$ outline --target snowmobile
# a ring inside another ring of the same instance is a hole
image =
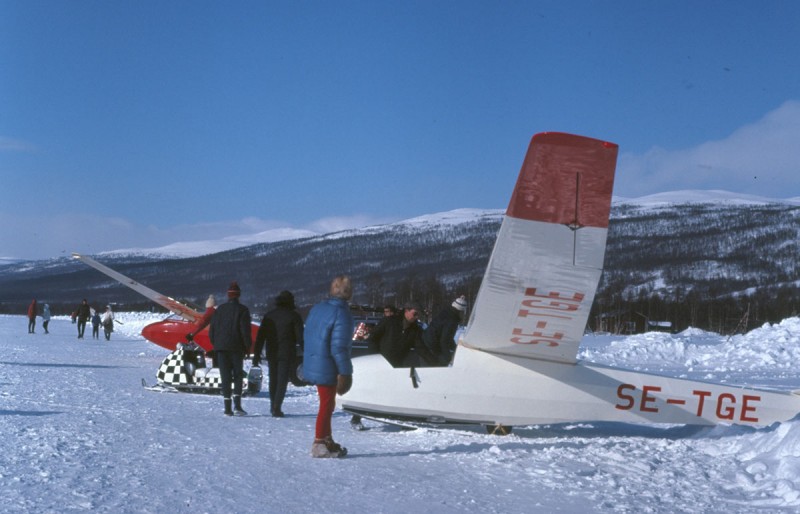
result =
[[[143,386],[151,390],[181,392],[220,394],[221,390],[221,379],[219,369],[215,367],[207,365],[206,353],[203,348],[195,343],[179,343],[174,351],[167,355],[160,365],[156,374],[157,383],[149,387],[144,379],[142,379]],[[243,395],[254,395],[261,391],[263,379],[263,373],[261,368],[257,366],[250,366],[246,371],[246,375],[243,379]],[[245,366],[248,367],[249,359],[245,359]]]

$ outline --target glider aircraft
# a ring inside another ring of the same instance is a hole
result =
[[[618,145],[573,134],[539,133],[532,138],[465,331],[458,342],[452,363],[449,367],[393,368],[380,354],[353,358],[355,384],[346,396],[337,397],[340,407],[352,413],[381,420],[398,420],[429,424],[484,424],[488,429],[543,424],[602,421],[710,425],[722,423],[758,426],[791,419],[800,412],[800,393],[745,388],[655,375],[581,362],[576,357],[602,271]]]

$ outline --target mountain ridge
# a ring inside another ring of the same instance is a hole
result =
[[[642,205],[616,201],[612,206],[604,268],[593,312],[600,328],[613,316],[615,329],[638,318],[674,319],[677,327],[693,326],[719,330],[722,324],[734,323],[753,307],[751,321],[778,320],[800,312],[800,204],[759,200],[665,204],[660,199]],[[412,298],[431,310],[450,303],[454,294],[465,294],[473,304],[505,211],[499,210],[465,209],[413,218],[399,222],[297,239],[255,244],[208,255],[184,258],[131,255],[98,255],[97,260],[164,294],[200,305],[210,293],[223,299],[228,282],[236,278],[243,287],[243,300],[255,313],[264,312],[281,289],[293,291],[298,305],[309,305],[324,297],[331,277],[342,272],[352,276],[355,284],[354,302],[376,306],[388,302],[400,304]],[[102,304],[113,302],[127,309],[150,309],[152,304],[130,290],[73,259],[61,258],[0,266],[0,312],[21,312],[32,298],[71,310],[83,297]]]
[[[131,248],[100,252],[99,256],[126,255],[148,255],[160,258],[180,258],[197,257],[248,246],[254,244],[275,242],[321,236],[336,237],[332,234],[350,233],[361,230],[378,230],[386,226],[424,223],[443,224],[457,224],[470,221],[470,218],[496,215],[503,216],[505,209],[460,208],[453,210],[418,216],[391,223],[380,224],[328,233],[322,233],[309,230],[287,227],[268,230],[254,234],[234,235],[218,240],[176,242],[158,248]],[[654,208],[670,205],[701,203],[732,204],[741,205],[779,203],[800,205],[800,197],[783,200],[719,190],[682,190],[655,194],[634,198],[614,197],[611,205],[635,205]]]

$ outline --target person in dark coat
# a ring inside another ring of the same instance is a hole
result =
[[[418,322],[419,315],[422,311],[417,302],[410,302],[404,305],[403,311],[397,315],[383,318],[375,328],[371,330],[368,340],[387,360],[394,367],[409,367],[419,365],[419,358],[427,365],[432,366],[436,364],[436,360],[424,343],[422,337],[423,331]]]
[[[437,360],[438,365],[443,366],[447,366],[451,360],[455,345],[454,337],[460,323],[467,307],[467,302],[466,297],[462,296],[455,300],[452,304],[441,311],[435,316],[423,334],[423,339],[428,348]]]
[[[362,418],[359,414],[354,414],[351,419],[351,428],[358,431],[365,430],[366,428],[362,422]],[[397,308],[393,305],[388,304],[383,307],[383,312],[384,318],[391,317],[397,315]],[[364,339],[369,339],[369,333],[367,335]]]
[[[315,437],[310,454],[315,458],[333,458],[342,457],[347,454],[347,449],[335,442],[332,437],[331,418],[336,406],[336,394],[344,395],[351,389],[353,368],[351,359],[353,327],[353,319],[347,302],[352,296],[352,287],[349,277],[342,275],[333,279],[330,288],[330,298],[315,305],[308,315],[304,331],[304,350],[303,373],[305,380],[317,386],[320,404],[315,427]]]
[[[269,373],[269,390],[271,405],[271,413],[273,417],[283,417],[282,406],[291,372],[296,365],[297,344],[303,349],[303,336],[304,328],[302,318],[295,309],[294,297],[291,292],[284,290],[275,299],[275,309],[266,313],[262,319],[257,335],[252,365],[259,366],[262,348],[266,343],[266,356]]]
[[[249,352],[252,345],[251,336],[251,317],[249,309],[238,301],[242,291],[236,281],[230,284],[227,292],[228,302],[219,306],[210,320],[209,335],[214,349],[216,361],[220,372],[221,384],[224,401],[224,414],[228,416],[235,415],[247,415],[241,406],[242,384],[244,376],[243,367],[244,356]],[[231,410],[231,394],[233,382],[233,410]]]
[[[76,311],[77,324],[78,332],[78,338],[83,340],[86,324],[89,319],[91,315],[90,307],[87,300],[83,299],[81,303],[78,307]]]
[[[38,307],[36,299],[33,299],[27,310],[28,324],[28,333],[35,333],[35,327],[36,317],[38,313]]]

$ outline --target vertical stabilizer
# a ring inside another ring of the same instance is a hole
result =
[[[564,133],[543,133],[533,136],[482,283],[470,321],[460,344],[490,352],[562,362],[574,362],[602,270],[618,148],[616,144]]]

